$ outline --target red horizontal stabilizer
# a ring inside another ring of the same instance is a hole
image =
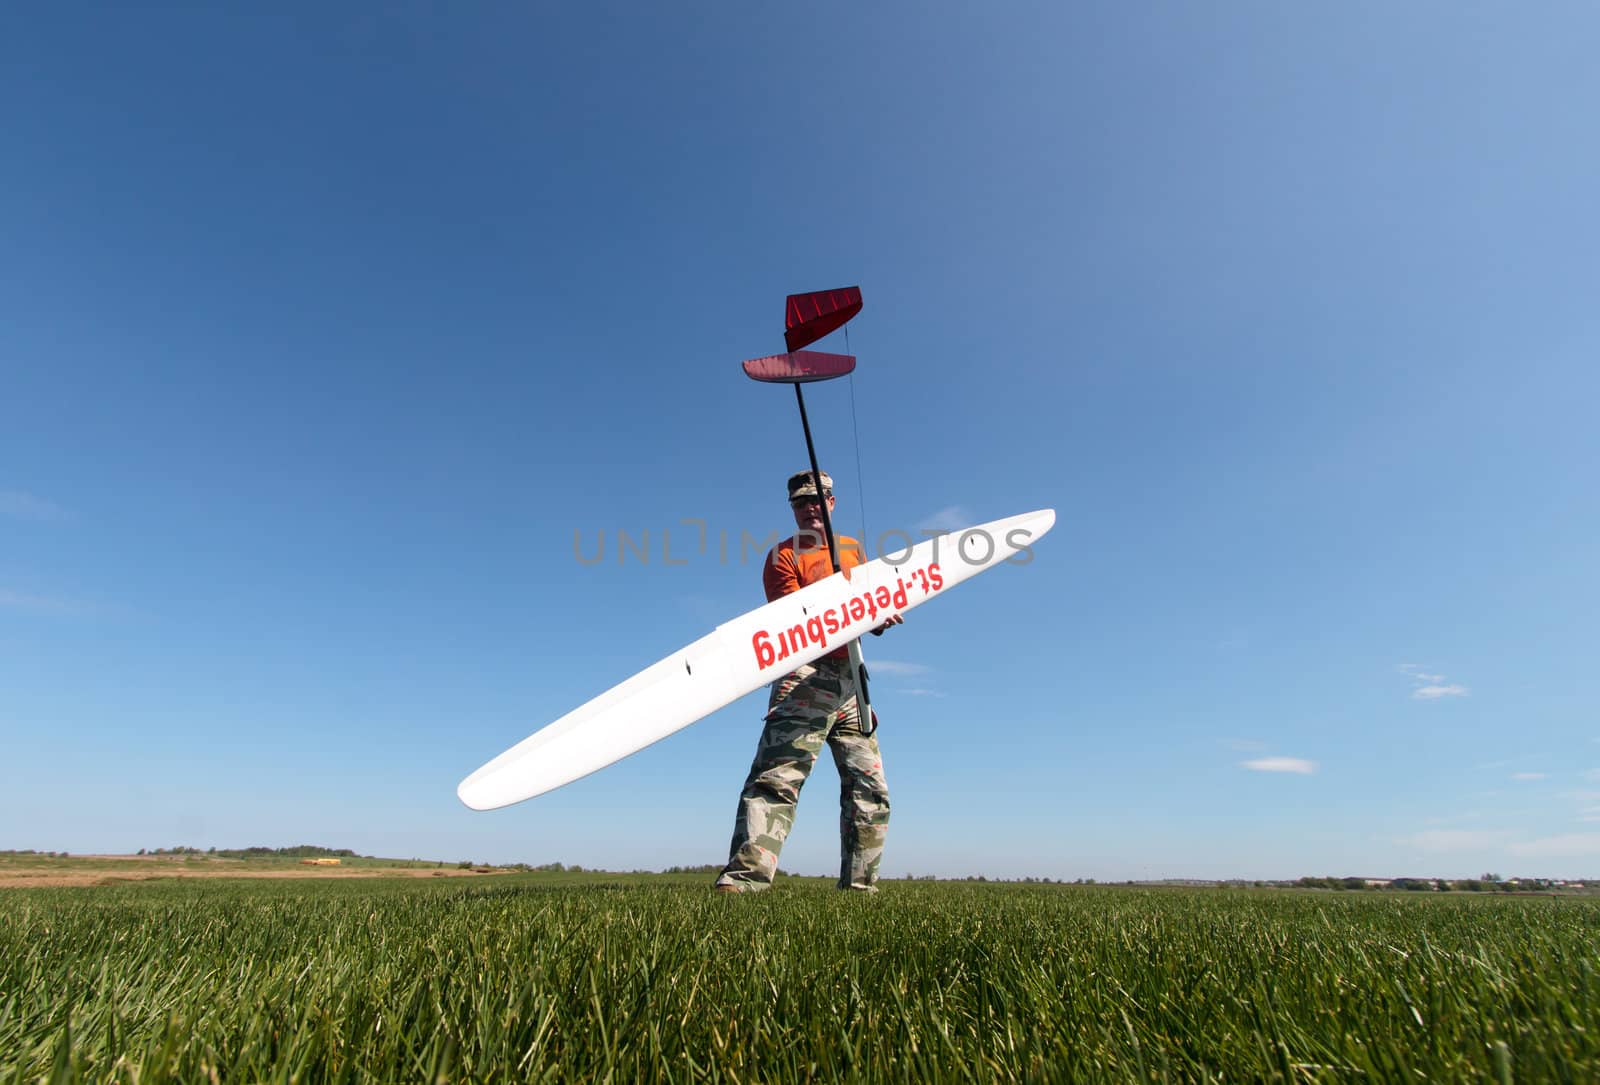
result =
[[[858,286],[825,291],[789,295],[786,300],[786,347],[793,352],[823,337],[842,326],[862,310],[862,295]]]
[[[752,379],[763,382],[800,384],[832,379],[851,373],[855,367],[855,356],[809,351],[797,351],[791,353],[755,358],[743,362],[744,372]]]

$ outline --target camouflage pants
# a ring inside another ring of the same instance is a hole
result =
[[[799,793],[825,743],[831,748],[840,779],[841,889],[874,891],[889,818],[889,799],[876,736],[863,736],[846,661],[826,659],[802,667],[773,684],[765,726],[739,802],[729,861],[716,883],[754,892],[771,886],[781,848],[793,824]]]

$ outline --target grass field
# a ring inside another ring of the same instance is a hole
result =
[[[232,878],[316,878],[419,876],[468,876],[485,873],[505,873],[503,869],[471,864],[363,857],[344,857],[334,866],[309,866],[296,857],[260,856],[241,858],[196,854],[176,855],[118,855],[60,856],[49,854],[0,852],[0,889],[42,886],[101,886],[154,879],[209,877]]]
[[[793,1080],[1600,1081],[1600,901],[1471,895],[893,883],[873,899],[837,894],[820,881],[787,878],[761,896],[712,895],[704,877],[529,874],[462,879],[168,880],[108,887],[0,890],[0,1081],[590,1081]]]

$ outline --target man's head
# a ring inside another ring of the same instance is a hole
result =
[[[831,478],[826,472],[819,472],[822,485],[822,493],[819,498],[815,479],[810,471],[803,471],[790,476],[787,483],[788,496],[797,527],[814,541],[812,545],[825,545],[825,535],[820,502],[825,499],[830,515],[835,506]]]
[[[817,494],[815,479],[811,471],[807,470],[791,475],[787,482],[788,497],[791,504],[804,499],[815,498]],[[832,496],[832,479],[826,472],[819,472],[823,490],[823,496]]]

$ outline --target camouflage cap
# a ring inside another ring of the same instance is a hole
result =
[[[791,502],[810,497],[815,497],[817,493],[812,474],[808,469],[790,476],[787,483],[788,497]],[[832,478],[825,472],[819,472],[825,496],[832,496]]]

